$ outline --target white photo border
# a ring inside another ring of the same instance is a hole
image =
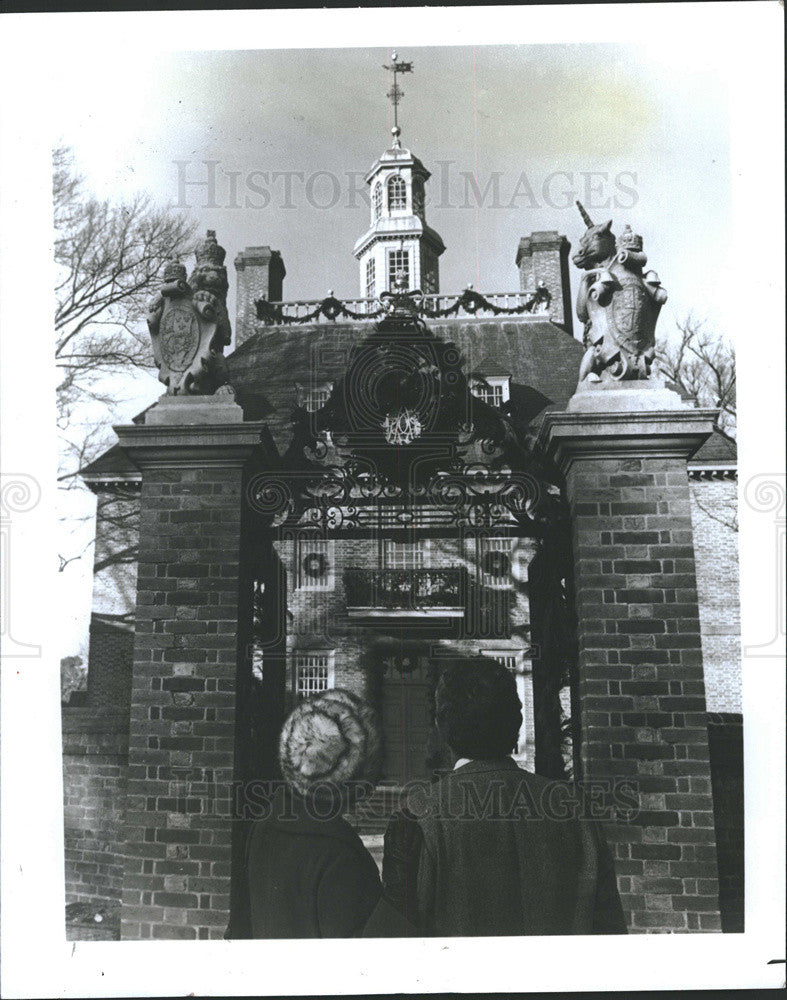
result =
[[[52,315],[51,150],[58,126],[49,114],[48,95],[69,67],[91,66],[99,95],[103,73],[144,73],[146,59],[175,50],[381,46],[470,45],[612,42],[665,47],[675,60],[712,59],[729,86],[734,210],[732,253],[738,258],[737,327],[731,331],[738,353],[740,397],[740,493],[759,474],[784,483],[784,388],[783,7],[773,2],[396,9],[396,38],[392,39],[390,9],[364,9],[4,15],[1,41],[0,182],[0,324],[3,476],[32,476],[42,488],[38,504],[13,520],[12,580],[3,579],[4,595],[12,594],[15,635],[41,645],[41,657],[4,657],[2,664],[2,968],[4,996],[38,997],[351,994],[355,993],[634,990],[780,986],[785,966],[766,963],[784,957],[784,659],[743,657],[746,821],[746,933],[738,935],[696,934],[571,939],[571,959],[561,938],[70,943],[65,940],[59,666],[45,620],[54,560],[55,379],[49,333]],[[767,569],[773,552],[775,515],[741,503],[741,559],[743,649],[767,639],[777,582]],[[687,238],[703,239],[687,219]]]

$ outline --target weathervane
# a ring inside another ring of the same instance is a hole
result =
[[[398,60],[398,55],[395,50],[391,55],[392,64],[383,66],[384,69],[393,73],[393,83],[387,95],[393,105],[394,111],[394,127],[392,131],[395,143],[398,147],[399,141],[400,129],[398,125],[398,105],[404,93],[398,85],[397,80],[397,74],[410,73],[414,70],[412,62],[406,62]]]

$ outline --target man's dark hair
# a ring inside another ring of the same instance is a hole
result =
[[[518,696],[514,677],[506,667],[491,658],[479,657],[464,659],[446,668],[442,674],[436,691],[436,722],[443,738],[458,756],[474,759],[492,759],[507,756],[515,749],[522,722],[522,706]]]

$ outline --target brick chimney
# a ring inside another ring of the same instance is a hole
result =
[[[272,302],[282,302],[283,281],[286,271],[279,251],[273,250],[268,246],[246,247],[237,256],[234,262],[237,273],[237,291],[235,337],[235,349],[253,334],[257,318],[254,302],[258,299],[263,298]]]
[[[569,274],[569,258],[570,244],[566,237],[554,231],[538,231],[520,239],[516,257],[516,264],[520,272],[520,289],[525,290],[535,289],[540,281],[544,282],[551,295],[550,315],[553,321],[573,336],[573,318]]]

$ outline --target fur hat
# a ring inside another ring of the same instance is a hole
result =
[[[296,707],[284,723],[279,743],[279,757],[283,777],[299,794],[306,795],[316,785],[329,782],[340,788],[364,781],[374,784],[378,780],[381,757],[381,740],[376,714],[369,705],[350,692],[342,689],[333,689],[305,700]]]

